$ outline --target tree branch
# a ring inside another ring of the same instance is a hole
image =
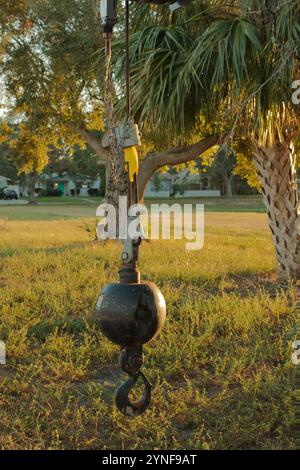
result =
[[[197,158],[204,152],[220,142],[226,136],[214,135],[205,138],[193,145],[182,147],[178,147],[162,152],[149,154],[142,162],[140,168],[138,180],[139,184],[139,192],[140,198],[142,198],[147,184],[149,180],[158,169],[166,165],[172,166],[188,162]]]
[[[70,122],[66,124],[73,132],[79,134],[82,138],[96,154],[100,157],[100,161],[105,164],[107,160],[108,154],[108,152],[102,147],[101,140],[93,135],[92,133],[83,126],[77,126]]]
[[[101,144],[101,140],[95,137],[91,132],[86,129],[82,127],[78,128],[74,128],[74,129],[96,153],[100,158],[103,163],[105,163],[107,158],[107,152],[103,148]]]

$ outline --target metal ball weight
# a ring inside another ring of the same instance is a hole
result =
[[[143,282],[139,283],[127,284],[117,283],[109,284],[104,287],[98,299],[96,307],[96,320],[99,327],[103,334],[114,343],[123,347],[144,344],[148,342],[157,336],[161,330],[166,317],[166,305],[165,300],[161,292],[157,286],[150,282]]]

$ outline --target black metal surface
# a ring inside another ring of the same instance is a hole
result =
[[[128,346],[145,344],[152,339],[161,331],[166,315],[166,306],[164,298],[161,292],[155,284],[148,282],[137,284],[110,284],[105,286],[98,300],[96,308],[96,320],[103,334],[113,342],[123,347]]]
[[[133,375],[137,374],[143,363],[143,358],[142,345],[136,345],[132,346],[128,346],[123,349],[120,354],[119,361],[120,366],[124,372],[128,373],[129,375]]]
[[[102,25],[104,33],[112,33],[114,27],[117,21],[117,0],[101,0],[100,9],[101,7],[101,17]]]
[[[120,386],[116,392],[115,397],[115,402],[118,410],[126,416],[133,417],[140,415],[146,411],[149,406],[151,402],[151,392],[152,386],[148,380],[142,372],[138,372],[138,373],[130,377],[125,383]],[[144,388],[142,396],[139,400],[132,402],[130,401],[129,396],[130,392],[140,377],[144,383]]]
[[[135,264],[136,264],[134,259],[133,266],[128,266],[128,268],[125,264],[119,271],[119,279],[121,284],[136,284],[140,283],[140,272],[136,269]]]

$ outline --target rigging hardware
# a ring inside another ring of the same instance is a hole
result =
[[[96,305],[96,320],[103,334],[114,343],[121,346],[120,363],[122,370],[128,374],[129,378],[118,389],[115,396],[115,402],[118,410],[127,416],[135,417],[143,413],[149,407],[151,400],[151,384],[141,369],[143,362],[142,346],[157,336],[161,330],[166,317],[166,304],[162,293],[155,284],[148,282],[141,282],[137,264],[142,237],[136,238],[131,238],[128,230],[126,238],[123,242],[122,258],[122,267],[119,271],[119,282],[106,285],[101,292]],[[130,87],[130,71],[129,0],[125,0],[126,84],[126,118],[124,123],[115,123],[113,109],[113,99],[114,89],[111,70],[111,42],[113,29],[117,21],[117,0],[101,0],[101,16],[105,49],[106,64],[105,85],[105,100],[107,120],[107,131],[102,140],[102,146],[111,150],[110,172],[115,179],[111,184],[116,184],[118,174],[127,173],[129,202],[128,210],[133,203],[139,203],[138,188],[138,176],[139,168],[137,147],[141,145],[140,135],[137,126],[131,116]],[[129,399],[130,392],[140,378],[144,384],[144,390],[140,400],[133,402]],[[178,0],[170,6],[174,10],[192,0]],[[141,226],[141,222],[138,214],[134,216],[129,215],[127,222],[135,221]],[[170,3],[165,0],[144,0],[144,2],[157,4]]]

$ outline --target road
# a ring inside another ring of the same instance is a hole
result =
[[[27,205],[28,203],[28,201],[24,199],[12,200],[8,200],[0,199],[0,206],[10,206],[23,205]]]

